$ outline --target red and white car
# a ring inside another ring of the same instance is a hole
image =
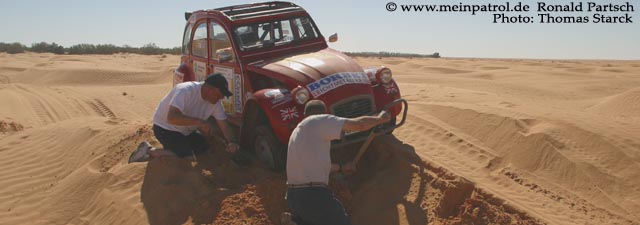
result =
[[[309,14],[300,6],[287,2],[253,3],[185,13],[186,24],[183,39],[181,63],[174,73],[174,84],[187,81],[203,81],[209,74],[220,73],[225,76],[234,95],[222,101],[230,122],[237,130],[240,144],[244,149],[253,151],[274,170],[283,170],[286,164],[286,145],[293,129],[303,118],[304,104],[312,99],[322,100],[327,106],[330,114],[350,118],[377,113],[390,103],[404,102],[404,115],[401,122],[397,124],[395,119],[379,131],[389,133],[403,123],[406,115],[406,101],[402,100],[399,89],[392,77],[392,71],[384,66],[373,68],[363,68],[347,55],[330,48]],[[334,142],[333,147],[364,140],[367,132],[346,134],[342,140]],[[396,104],[388,108],[394,118],[403,111],[403,105]],[[337,33],[329,37],[329,42],[337,42]]]

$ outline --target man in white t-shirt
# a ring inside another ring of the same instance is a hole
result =
[[[332,163],[330,157],[331,141],[340,138],[343,131],[363,131],[368,130],[376,126],[390,121],[390,114],[385,111],[380,112],[377,116],[365,116],[349,119],[326,114],[326,107],[321,100],[311,100],[305,106],[304,114],[306,118],[297,125],[289,139],[286,168],[288,189],[286,199],[294,221],[303,224],[330,224],[334,225],[351,224],[344,208],[340,202],[327,187],[330,173],[339,171],[350,172],[355,170],[355,165],[351,162],[343,165]]]
[[[186,82],[178,84],[162,99],[154,114],[153,121],[153,129],[155,137],[163,145],[163,149],[155,149],[147,142],[142,142],[129,158],[129,163],[147,161],[151,158],[155,158],[163,156],[176,156],[180,158],[190,158],[201,153],[205,152],[209,149],[209,145],[202,133],[209,133],[213,125],[206,121],[210,116],[214,117],[224,136],[227,143],[227,151],[234,154],[239,148],[238,144],[234,142],[233,133],[229,130],[229,126],[226,122],[227,118],[220,100],[233,94],[228,90],[228,84],[225,78],[220,74],[212,74],[203,82]]]

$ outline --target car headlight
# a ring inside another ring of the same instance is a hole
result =
[[[310,98],[310,94],[308,90],[305,88],[299,86],[299,87],[294,90],[295,101],[299,104],[302,105],[306,103]]]
[[[387,69],[385,69],[381,71],[380,78],[381,82],[385,84],[389,83],[392,79],[392,75],[391,70]]]

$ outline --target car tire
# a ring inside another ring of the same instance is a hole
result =
[[[257,157],[273,170],[279,172],[284,170],[286,166],[286,148],[276,137],[271,129],[268,125],[262,125],[257,127],[254,133],[253,144],[253,148]]]

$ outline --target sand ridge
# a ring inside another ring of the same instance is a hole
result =
[[[640,113],[636,108],[635,95],[639,81],[637,61],[576,61],[520,60],[444,59],[411,59],[406,62],[390,66],[402,88],[404,97],[408,99],[412,110],[409,125],[395,133],[396,137],[417,148],[416,152],[475,182],[480,186],[525,209],[529,213],[555,224],[586,224],[631,223],[639,218],[638,161],[640,129],[637,118]],[[432,71],[412,65],[417,61],[439,68],[454,67],[456,71]],[[359,59],[361,63],[385,64],[386,59]],[[470,71],[464,74],[457,71]]]
[[[331,185],[345,203],[355,224],[623,224],[640,224],[640,123],[639,112],[640,61],[470,59],[355,58],[362,65],[386,65],[391,68],[404,98],[409,101],[410,113],[407,124],[390,135],[381,137],[372,144],[357,172],[345,180],[332,181]],[[279,224],[279,214],[287,208],[284,199],[284,175],[271,172],[259,164],[246,168],[239,168],[230,163],[225,152],[215,150],[192,163],[179,160],[152,161],[148,164],[126,164],[127,155],[143,140],[154,141],[150,126],[151,116],[158,102],[171,87],[171,71],[179,61],[179,56],[145,56],[130,54],[76,56],[26,53],[13,55],[0,54],[0,175],[0,224]]]

